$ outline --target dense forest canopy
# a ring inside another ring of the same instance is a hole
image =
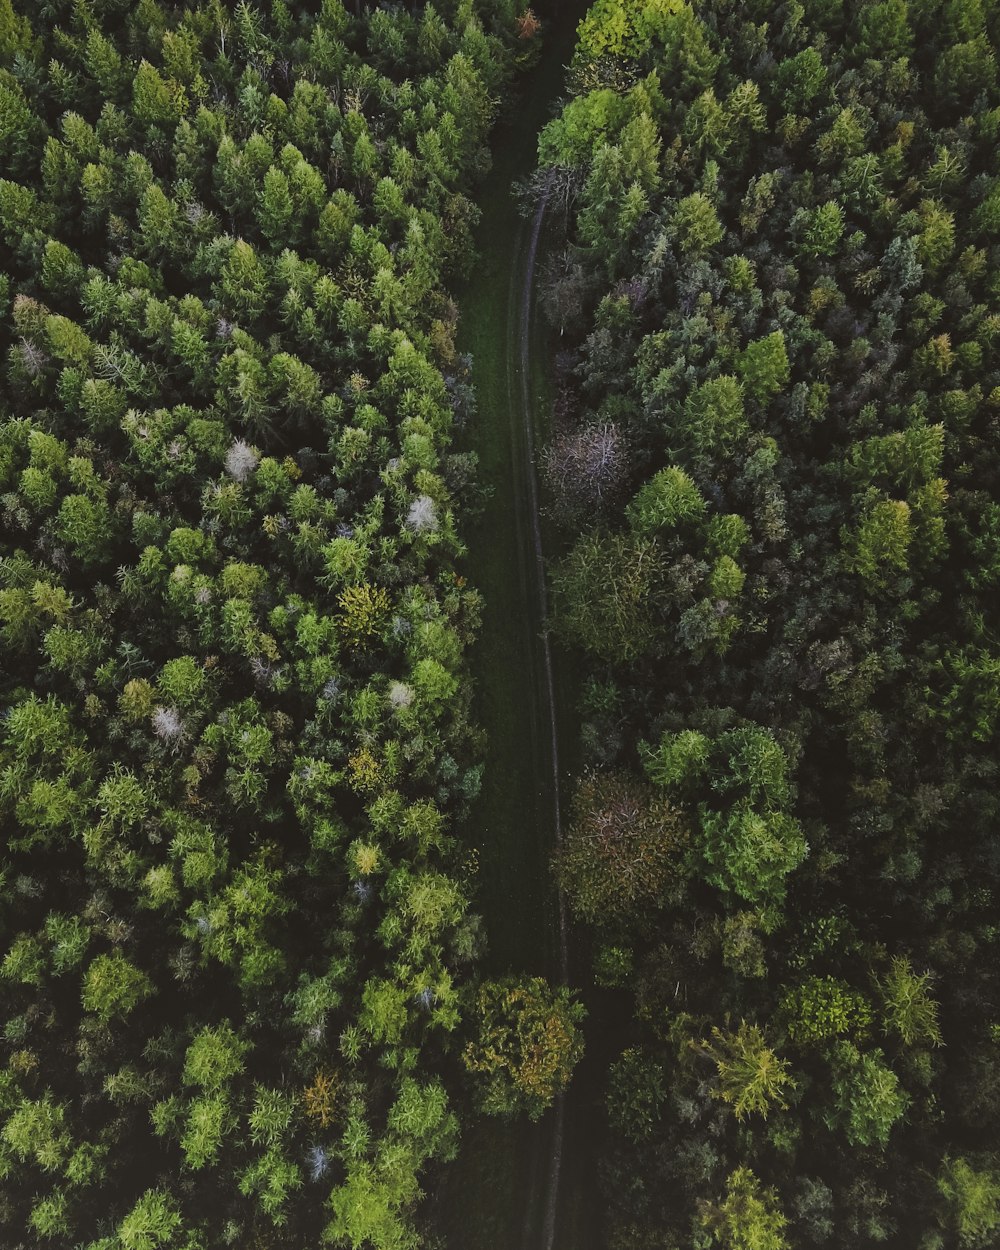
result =
[[[524,974],[481,980],[475,857],[460,836],[489,763],[466,658],[483,608],[461,539],[477,469],[452,440],[476,415],[455,294],[474,262],[475,191],[500,103],[536,50],[539,21],[523,0],[356,1],[0,0],[0,691],[0,1230],[5,1250],[185,1250],[439,1246],[420,1205],[457,1152],[462,1115],[543,1116],[581,1058],[583,1009],[570,990]],[[1000,1052],[998,782],[1000,535],[1000,6],[987,0],[596,0],[580,25],[565,98],[541,134],[529,195],[548,223],[539,299],[548,322],[555,405],[540,466],[552,534],[552,625],[578,663],[581,759],[553,869],[590,957],[590,1029],[615,1056],[599,1081],[605,1108],[599,1166],[607,1250],[987,1249],[1000,1241]]]
[[[453,831],[480,785],[482,742],[472,720],[464,654],[481,606],[460,572],[456,506],[473,470],[450,436],[474,409],[448,285],[472,262],[470,185],[489,163],[486,142],[500,96],[535,29],[515,0],[449,0],[416,6],[86,0],[0,4],[0,356],[2,363],[0,624],[5,651],[0,796],[5,831],[0,889],[0,1227],[5,1250],[42,1244],[103,1250],[340,1245],[400,1250],[422,1241],[413,1217],[430,1169],[456,1152],[452,1088],[463,1051],[500,1112],[545,1105],[576,1060],[579,1009],[537,979],[473,986],[469,972],[483,939],[468,902],[475,869]],[[483,1037],[460,1024],[482,1002]]]
[[[542,134],[535,194],[546,201],[554,236],[542,297],[559,355],[556,431],[544,462],[552,513],[566,542],[551,571],[562,635],[585,655],[582,744],[588,764],[556,870],[577,916],[594,928],[594,978],[632,1008],[607,1085],[609,1132],[603,1165],[608,1245],[618,1250],[824,1246],[989,1247],[1000,1237],[997,746],[1000,699],[998,458],[1000,273],[1000,9],[981,0],[745,1],[598,0],[581,26],[567,104]]]

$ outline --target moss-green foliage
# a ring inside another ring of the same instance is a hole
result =
[[[896,1074],[885,1065],[882,1051],[861,1052],[851,1042],[838,1042],[832,1051],[832,1080],[833,1102],[828,1118],[842,1129],[847,1142],[854,1146],[868,1146],[887,1143],[893,1126],[902,1117],[910,1098],[901,1088]]]
[[[640,771],[685,818],[690,837],[680,873],[624,922],[613,897],[584,914],[597,927],[595,979],[632,993],[636,1017],[627,1055],[611,1072],[605,1173],[610,1245],[985,1245],[996,1239],[995,1157],[969,1155],[970,1143],[986,1144],[1000,1110],[1000,1064],[996,1055],[998,646],[995,628],[1000,450],[997,445],[1000,197],[997,11],[978,0],[803,0],[802,4],[599,0],[580,27],[567,108],[542,133],[537,187],[548,187],[553,250],[542,295],[559,346],[555,418],[561,439],[612,422],[628,455],[620,500],[577,519],[552,567],[555,623],[583,653],[583,759],[624,785]],[[630,576],[646,552],[648,577]]]
[[[588,535],[579,541],[556,569],[554,583],[562,628],[569,639],[603,658],[613,661],[628,661],[643,653],[655,635],[654,594],[659,580],[660,552],[656,540],[629,535],[595,537]]]
[[[692,841],[692,870],[723,893],[733,893],[752,903],[775,901],[783,895],[786,877],[801,863],[809,850],[799,823],[789,812],[792,796],[787,755],[771,734],[757,725],[726,732],[713,742],[705,735],[691,729],[664,735],[657,749],[646,752],[646,770],[653,781],[693,806],[699,797],[711,795],[708,801],[697,802],[697,829]],[[712,582],[718,595],[739,594],[743,576],[730,558],[722,557],[716,567]]]
[[[0,1215],[4,1243],[143,1250],[255,1245],[413,1246],[424,1164],[454,1154],[455,1124],[439,1072],[460,1022],[461,978],[478,945],[452,829],[478,788],[481,742],[470,720],[465,658],[479,598],[456,574],[458,488],[467,475],[449,445],[466,386],[446,285],[471,263],[472,182],[486,167],[485,139],[518,51],[518,5],[502,0],[385,9],[325,0],[301,4],[0,1],[0,508],[0,627],[7,656],[0,765],[2,817]]]
[[[816,1045],[844,1035],[863,1035],[873,1021],[871,1007],[863,994],[850,988],[847,984],[830,976],[814,976],[799,985],[787,990],[782,997],[779,1012],[790,1040],[798,1046]]]

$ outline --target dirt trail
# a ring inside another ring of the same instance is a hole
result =
[[[527,249],[522,260],[520,299],[511,302],[510,315],[516,319],[515,333],[511,336],[517,343],[517,352],[509,364],[520,376],[516,394],[511,387],[512,420],[519,424],[522,437],[516,440],[521,452],[521,474],[526,484],[533,557],[530,579],[537,599],[538,617],[543,624],[539,641],[544,682],[541,715],[547,722],[549,746],[548,766],[553,846],[557,849],[562,845],[562,808],[559,733],[551,642],[548,627],[548,596],[542,534],[536,458],[536,437],[531,379],[532,322],[534,307],[534,283],[538,249],[548,198],[547,190],[535,211]],[[543,1250],[554,1250],[565,1125],[565,1094],[558,1097],[554,1111],[541,1244]],[[559,973],[562,984],[568,984],[569,972],[568,929],[565,900],[560,890],[557,901]]]
[[[550,867],[552,853],[562,840],[563,796],[560,783],[574,756],[565,661],[547,633],[548,600],[535,447],[538,436],[544,436],[550,384],[533,297],[546,212],[544,197],[528,221],[520,213],[514,188],[534,167],[538,133],[553,114],[586,0],[554,0],[544,8],[553,19],[540,63],[528,76],[494,142],[494,166],[477,196],[482,211],[475,269],[460,296],[459,349],[472,355],[478,415],[459,436],[459,449],[476,452],[486,496],[478,522],[468,531],[470,580],[483,592],[485,606],[480,637],[469,658],[478,689],[478,714],[488,736],[487,767],[481,793],[463,833],[479,858],[479,906],[490,938],[483,971],[490,976],[526,973],[567,984],[573,964],[566,910],[555,889]],[[468,1124],[459,1158],[435,1198],[449,1250],[591,1250],[595,1244],[587,1194],[594,1185],[580,1158],[582,1117],[575,1085],[537,1125],[481,1120]]]

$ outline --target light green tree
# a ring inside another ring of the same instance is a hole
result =
[[[688,196],[679,201],[674,212],[673,227],[679,239],[683,251],[693,256],[700,256],[706,253],[724,238],[725,231],[714,206],[705,194],[699,191]]]
[[[754,1113],[765,1119],[774,1105],[786,1109],[785,1095],[796,1086],[789,1073],[787,1060],[778,1057],[768,1045],[761,1029],[743,1020],[735,1031],[724,1031],[714,1027],[710,1041],[701,1042],[697,1049],[715,1062],[717,1073],[717,1083],[712,1094],[729,1105],[739,1121]]]
[[[95,1013],[103,1020],[126,1016],[154,993],[154,987],[148,976],[134,965],[118,950],[111,954],[100,955],[90,963],[84,978],[82,996],[84,1009]]]
[[[790,377],[790,364],[784,336],[780,330],[752,342],[737,356],[736,367],[746,392],[760,403],[766,403],[787,385]]]
[[[681,468],[670,466],[656,473],[641,489],[627,508],[627,515],[633,531],[641,535],[651,535],[660,530],[671,530],[680,523],[699,520],[705,512],[706,502],[692,479]]]
[[[701,1202],[697,1224],[710,1237],[706,1245],[723,1250],[789,1250],[790,1246],[785,1234],[788,1222],[780,1208],[776,1190],[763,1188],[755,1174],[748,1167],[740,1167],[728,1176],[724,1196],[713,1202]]]
[[[917,974],[906,956],[897,956],[892,959],[889,969],[884,975],[876,978],[876,985],[881,998],[885,1031],[898,1035],[906,1045],[942,1045],[938,1003],[930,995],[931,973]]]
[[[117,1235],[123,1250],[165,1250],[173,1243],[182,1226],[182,1220],[174,1200],[162,1190],[147,1190],[117,1227]]]
[[[229,1022],[225,1021],[217,1026],[204,1028],[197,1033],[189,1045],[185,1057],[183,1072],[183,1079],[186,1084],[193,1084],[210,1091],[217,1090],[242,1072],[248,1044],[239,1037]]]
[[[996,1158],[990,1155],[983,1166],[966,1158],[945,1156],[936,1180],[936,1187],[943,1201],[944,1209],[942,1222],[947,1230],[957,1238],[957,1244],[964,1250],[984,1250],[994,1244],[996,1235],[1000,1228],[1000,1171],[996,1168]]]
[[[910,1101],[894,1073],[884,1062],[884,1054],[879,1050],[862,1052],[850,1041],[840,1041],[834,1046],[832,1056],[832,1075],[833,1105],[823,1118],[829,1127],[841,1130],[851,1146],[886,1145],[893,1127],[903,1116]]]

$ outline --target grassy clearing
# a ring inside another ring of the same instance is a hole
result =
[[[472,444],[479,455],[481,480],[491,493],[480,521],[469,536],[469,574],[486,599],[483,627],[472,661],[478,688],[480,717],[488,732],[488,768],[469,834],[480,853],[480,900],[490,937],[489,970],[549,971],[550,926],[546,836],[540,826],[548,815],[548,790],[540,722],[537,638],[542,625],[531,575],[530,538],[525,485],[522,477],[523,431],[513,419],[508,347],[510,314],[523,243],[522,224],[509,200],[508,176],[485,201],[483,236],[490,246],[463,306],[462,349],[473,352],[479,416]],[[502,165],[491,178],[490,185],[502,174]]]

